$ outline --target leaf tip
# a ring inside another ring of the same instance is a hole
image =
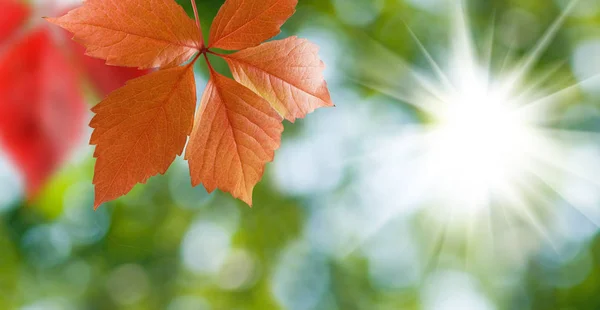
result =
[[[99,194],[97,187],[96,187],[95,191],[93,208],[95,212],[101,205],[102,205],[109,200],[105,199],[107,198],[105,194]],[[94,174],[94,179],[92,183],[96,186],[97,186],[96,183],[95,177],[96,179],[96,174]]]
[[[97,211],[98,209],[104,202],[100,200],[97,197],[94,202],[94,203],[93,207],[94,211]]]
[[[250,196],[242,197],[240,197],[241,200],[249,206],[247,207],[253,208],[252,194],[248,195]]]

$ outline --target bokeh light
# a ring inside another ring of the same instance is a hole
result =
[[[527,0],[465,1],[441,0],[300,0],[296,14],[284,25],[281,37],[296,35],[318,44],[335,108],[319,110],[292,124],[286,123],[281,145],[255,191],[253,209],[224,194],[190,186],[188,163],[178,157],[165,175],[156,176],[126,196],[93,211],[93,147],[87,146],[91,130],[87,126],[80,141],[35,197],[26,196],[26,178],[0,144],[0,309],[166,309],[170,310],[251,309],[333,310],[338,309],[492,309],[598,309],[600,284],[600,106],[600,30],[600,3],[595,0]],[[23,1],[35,12],[16,35],[21,35],[45,23],[39,18],[78,4],[81,0]],[[196,0],[201,20],[208,25],[224,0]],[[102,98],[89,80],[81,79],[81,92],[89,109]],[[208,76],[204,66],[195,69],[198,96],[203,92]],[[177,0],[192,17],[190,0]],[[13,45],[0,39],[0,55]],[[227,75],[225,64],[215,62],[215,69]]]

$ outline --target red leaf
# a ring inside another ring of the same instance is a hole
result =
[[[78,66],[83,73],[90,81],[99,95],[103,98],[113,91],[125,85],[127,81],[144,75],[150,72],[150,70],[139,70],[135,68],[119,67],[106,65],[103,60],[90,57],[85,55],[85,48],[70,39],[68,45]]]
[[[0,0],[0,43],[1,43],[12,34],[15,32],[18,27],[22,25],[29,14],[29,7],[15,0]]]
[[[82,132],[85,106],[78,88],[76,76],[62,53],[52,42],[47,29],[39,29],[22,38],[0,57],[0,141],[12,159],[25,176],[27,191],[30,196],[35,195],[45,181],[55,170],[64,159]]]

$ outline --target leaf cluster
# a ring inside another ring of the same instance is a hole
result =
[[[196,19],[194,23],[174,0],[88,0],[82,6],[61,17],[47,19],[74,34],[74,40],[84,45],[89,56],[103,59],[110,65],[147,69],[158,68],[155,72],[130,81],[122,88],[114,92],[92,109],[96,114],[89,125],[94,129],[90,143],[97,146],[93,155],[97,158],[93,183],[96,190],[95,207],[127,193],[138,183],[144,183],[153,175],[165,173],[173,161],[186,147],[185,158],[189,162],[192,185],[203,184],[209,192],[219,188],[252,205],[252,189],[262,177],[266,163],[272,161],[283,131],[282,120],[295,121],[318,108],[333,105],[322,73],[324,65],[318,56],[318,47],[308,41],[294,37],[263,43],[278,34],[281,26],[295,11],[297,0],[226,0],[213,21],[208,42],[204,40],[195,2],[192,2]],[[201,57],[208,63],[210,79],[202,97],[200,108],[196,113],[196,85],[193,71],[194,65]],[[208,53],[222,57],[230,67],[234,81],[215,71],[209,60]],[[214,49],[238,51],[228,55],[217,53]]]

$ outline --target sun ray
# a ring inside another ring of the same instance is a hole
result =
[[[549,80],[554,77],[557,72],[564,66],[564,62],[560,62],[551,66],[539,75],[521,91],[519,93],[516,97],[515,102],[527,102],[527,98],[531,98],[537,95],[536,93],[540,92],[541,86]],[[527,104],[524,104],[525,107]]]
[[[587,143],[595,143],[600,142],[600,132],[596,131],[591,131],[580,129],[570,129],[547,127],[541,127],[538,129],[542,135],[556,139],[558,143],[562,143],[558,140],[563,140],[568,141],[571,139],[585,139]]]
[[[533,49],[523,60],[520,64],[518,64],[508,80],[508,84],[506,87],[513,89],[516,84],[520,83],[523,79],[531,70],[534,66],[553,40],[569,15],[575,7],[579,0],[571,0],[570,2],[560,15],[549,27]]]
[[[506,203],[504,205],[510,209],[512,214],[518,215],[521,219],[527,222],[553,249],[556,253],[560,255],[558,247],[552,238],[547,228],[542,224],[541,220],[532,213],[530,209],[530,204],[528,204],[522,194],[515,190],[507,190],[503,196],[506,200]]]
[[[469,22],[468,18],[466,16],[464,0],[459,0],[455,6],[453,6],[453,11],[454,17],[452,20],[453,24],[452,31],[453,29],[452,51],[453,53],[451,61],[457,62],[453,64],[453,66],[459,66],[464,73],[472,74],[476,73],[476,63],[475,50],[471,34]]]
[[[471,268],[474,261],[473,255],[474,255],[475,244],[477,231],[476,226],[478,214],[473,211],[478,208],[470,207],[469,212],[466,216],[468,217],[465,229],[465,267],[467,271]]]
[[[543,172],[537,171],[531,171],[538,179],[541,182],[545,185],[555,193],[565,202],[573,209],[580,214],[596,227],[600,228],[600,219],[595,219],[591,216],[585,211],[581,208],[571,198],[564,194],[562,190],[558,184],[556,184],[556,180],[552,177]],[[553,202],[547,197],[541,194],[537,191],[529,189],[529,194],[535,197],[547,205]]]
[[[429,64],[434,70],[438,78],[448,90],[455,91],[454,87],[446,75],[442,70],[438,64],[433,58],[429,52],[418,38],[416,35],[408,25],[409,24],[405,24],[406,28],[413,39],[416,43],[422,53],[425,57]]]
[[[442,223],[436,227],[439,230],[432,234],[433,238],[433,242],[428,243],[432,245],[428,251],[424,255],[426,260],[424,271],[427,273],[431,273],[437,270],[439,263],[440,257],[446,245],[447,240],[448,236],[448,230],[450,227],[450,220],[446,217]]]
[[[422,70],[411,65],[391,50],[367,35],[363,35],[361,40],[365,46],[369,46],[369,51],[370,57],[364,57],[360,65],[369,70],[361,70],[358,76],[350,76],[350,81],[360,81],[359,85],[369,81],[369,86],[376,86],[380,88],[385,86],[394,87],[402,98],[409,97],[415,94],[415,87],[420,87],[419,94],[424,91],[434,97],[436,103],[443,102],[443,94],[444,90],[440,90],[437,84]],[[414,100],[409,98],[411,102]]]
[[[536,113],[545,109],[550,108],[553,104],[557,104],[565,101],[560,101],[568,96],[571,96],[579,92],[581,88],[589,85],[593,85],[600,82],[600,73],[563,88],[557,91],[534,100],[534,101],[524,104],[520,109],[525,113]]]
[[[506,224],[511,232],[517,231],[518,227],[518,226],[513,218],[515,214],[507,212],[508,208],[508,207],[504,205],[500,205],[499,209],[501,210],[502,216]],[[518,249],[519,248],[524,248],[521,244],[521,240],[518,238],[514,238],[516,239],[512,240],[511,244],[516,244]]]
[[[496,29],[496,11],[493,14],[492,20],[485,36],[486,41],[484,44],[484,49],[482,58],[486,68],[485,67],[486,72],[492,72],[493,68],[493,64],[494,44]],[[492,81],[492,75],[488,74],[487,80],[488,86]]]
[[[488,249],[490,249],[494,255],[497,249],[496,245],[497,241],[496,242],[497,237],[494,230],[496,227],[495,222],[496,218],[494,218],[494,210],[491,206],[492,202],[490,200],[490,207],[488,208],[483,210],[482,218],[482,222],[486,222],[485,223],[488,230],[489,242],[488,245]]]
[[[403,94],[395,90],[394,86],[385,86],[380,83],[373,82],[369,81],[365,81],[360,79],[349,77],[348,79],[353,82],[364,87],[377,91],[385,95],[405,103],[407,103],[416,108],[424,112],[429,113],[434,113],[436,107],[429,102],[425,101],[421,101],[408,95]]]
[[[554,157],[547,154],[538,154],[537,158],[545,164],[546,164],[570,175],[578,178],[589,183],[594,185],[598,188],[600,188],[600,178],[594,176],[589,174],[589,172],[585,171],[586,169],[582,167],[575,167],[569,166],[558,160]]]

